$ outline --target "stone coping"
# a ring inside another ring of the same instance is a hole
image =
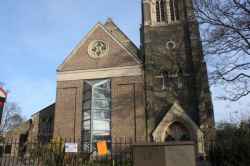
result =
[[[135,147],[150,146],[172,146],[187,145],[194,145],[196,144],[192,141],[172,141],[174,142],[162,143],[152,143],[154,142],[150,143],[151,142],[147,143],[135,143],[131,145]]]

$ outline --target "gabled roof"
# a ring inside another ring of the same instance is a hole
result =
[[[138,53],[138,48],[133,43],[114,23],[111,19],[108,19],[104,26],[102,23],[98,22],[92,29],[79,43],[73,50],[70,54],[58,68],[58,71],[61,71],[64,65],[71,60],[71,59],[85,43],[88,39],[95,31],[98,28],[100,28],[110,37],[124,50],[132,57],[137,64],[142,64],[142,62],[139,57],[137,53]]]
[[[105,22],[104,26],[118,41],[132,53],[135,55],[137,55],[139,58],[138,54],[139,50],[135,44],[128,38],[126,34],[122,32],[120,28],[115,24],[111,18],[107,18],[109,19]]]
[[[43,108],[37,112],[35,112],[35,113],[31,115],[31,117],[35,117],[35,116],[40,114],[41,112],[48,111],[54,111],[55,109],[55,103],[53,103],[49,105],[44,108]]]

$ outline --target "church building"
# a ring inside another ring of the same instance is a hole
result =
[[[84,148],[99,140],[111,141],[115,137],[126,137],[131,139],[135,142],[141,140],[153,142],[178,141],[192,140],[197,142],[200,152],[213,137],[214,131],[214,117],[211,97],[209,87],[206,64],[204,59],[198,24],[194,14],[192,0],[142,0],[141,48],[139,48],[127,37],[110,18],[103,24],[98,22],[73,50],[57,70],[57,91],[54,122],[54,137],[81,139]]]
[[[104,23],[97,23],[79,43],[71,53],[57,69],[57,86],[56,103],[53,107],[53,130],[52,137],[69,138],[82,141],[80,147],[84,150],[92,151],[92,145],[99,140],[113,141],[117,138],[124,137],[137,142],[141,141],[154,142],[183,141],[195,141],[199,153],[204,153],[207,146],[214,137],[214,116],[211,96],[209,88],[207,69],[203,54],[198,22],[195,17],[192,0],[142,0],[142,22],[140,30],[141,44],[139,49],[110,18]]]

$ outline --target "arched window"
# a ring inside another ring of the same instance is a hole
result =
[[[169,3],[170,11],[171,19],[172,23],[174,21],[176,21],[180,19],[179,12],[179,0],[170,0]]]
[[[175,123],[171,124],[166,134],[165,142],[166,140],[166,142],[173,141],[189,141],[191,140],[191,136],[188,129],[181,123],[177,122],[173,122]]]
[[[156,3],[156,18],[157,22],[167,22],[166,11],[166,1],[164,0],[157,0]]]

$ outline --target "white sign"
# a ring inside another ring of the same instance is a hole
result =
[[[77,143],[65,143],[65,152],[68,153],[77,153]]]

